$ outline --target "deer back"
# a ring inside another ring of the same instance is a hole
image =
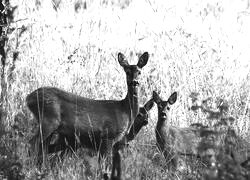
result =
[[[186,127],[188,128],[183,128],[171,126],[167,132],[166,135],[166,145],[170,145],[171,149],[175,151],[176,153],[185,154],[191,154],[195,155],[198,154],[198,150],[199,144],[201,141],[200,130],[195,128],[190,127],[192,128]]]
[[[51,87],[42,87],[29,94],[26,99],[28,107],[41,124],[43,137],[46,139],[55,131],[64,136],[72,138],[74,138],[75,133],[80,134],[83,144],[89,136],[90,132],[97,138],[106,137],[109,139],[117,138],[118,136],[126,131],[138,112],[139,107],[138,104],[138,77],[139,77],[141,68],[147,64],[149,55],[146,51],[139,58],[137,65],[129,65],[122,52],[118,54],[118,61],[123,68],[126,74],[127,84],[127,94],[125,98],[121,100],[95,100],[82,97],[72,93],[67,92],[57,88]]]
[[[49,87],[44,87],[38,89],[32,93],[27,97],[27,103],[29,108],[33,113],[37,119],[45,119],[41,122],[44,128],[48,129],[52,128],[57,129],[59,125],[65,127],[60,129],[61,133],[67,134],[71,134],[76,131],[81,132],[86,132],[86,133],[90,130],[94,132],[97,131],[103,131],[105,130],[109,132],[111,136],[115,136],[112,132],[122,133],[128,125],[129,119],[129,111],[130,109],[126,100],[119,101],[105,100],[94,100],[86,98],[70,93],[64,91],[57,88]]]

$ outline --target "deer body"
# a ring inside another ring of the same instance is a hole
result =
[[[175,103],[177,98],[177,93],[175,92],[171,95],[167,101],[163,101],[156,92],[153,92],[153,98],[157,105],[158,109],[158,119],[157,124],[155,129],[157,145],[159,149],[163,154],[167,162],[169,162],[168,167],[176,171],[178,164],[178,159],[180,155],[185,155],[198,156],[198,148],[200,144],[201,140],[200,130],[194,127],[181,128],[172,126],[170,125],[168,117],[168,112],[170,108],[169,106]]]
[[[179,154],[186,155],[196,155],[198,152],[198,148],[200,140],[200,132],[196,131],[198,130],[194,128],[182,128],[166,125],[167,123],[162,126],[160,125],[156,127],[156,139],[158,143],[159,149],[163,150],[164,151],[168,151],[165,153],[168,153],[172,151],[174,153],[173,155]]]
[[[48,148],[48,152],[54,152],[65,148],[65,138],[72,148],[76,147],[76,135],[80,140],[80,144],[84,147],[99,150],[101,154],[105,154],[110,147],[113,141],[117,139],[124,134],[133,121],[139,109],[138,102],[138,77],[140,73],[140,69],[147,63],[148,57],[148,53],[146,52],[140,57],[137,65],[129,65],[124,56],[120,52],[118,55],[118,60],[126,73],[128,91],[126,97],[121,100],[96,100],[90,99],[73,94],[54,87],[42,87],[29,94],[26,99],[28,107],[35,117],[39,122],[42,133],[43,145]],[[59,133],[59,138],[58,142],[55,146],[49,145],[50,139],[53,133]],[[37,139],[40,133],[39,130],[34,138]],[[60,144],[61,148],[58,147]]]
[[[57,88],[49,87],[44,87],[38,89],[32,93],[27,97],[28,101],[27,101],[29,109],[33,112],[37,119],[39,119],[38,115],[37,96],[39,94],[39,106],[42,110],[41,115],[44,120],[40,123],[42,123],[43,138],[46,139],[50,134],[56,130],[62,135],[69,136],[79,133],[83,136],[88,136],[89,131],[93,132],[97,137],[101,136],[102,132],[107,131],[108,138],[112,138],[116,137],[124,132],[124,128],[128,126],[129,121],[130,117],[130,108],[128,105],[128,98],[121,101],[117,101],[93,100],[74,95],[74,94],[66,92]],[[85,141],[88,139],[84,139]]]

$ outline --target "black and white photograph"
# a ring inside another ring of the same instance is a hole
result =
[[[0,0],[0,156],[0,180],[250,180],[250,0]]]

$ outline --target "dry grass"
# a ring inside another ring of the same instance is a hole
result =
[[[250,45],[249,2],[232,0],[228,1],[217,0],[209,1],[168,1],[140,0],[136,1],[124,0],[99,1],[95,0],[75,0],[65,1],[27,0],[21,1],[13,0],[10,4],[19,6],[14,14],[16,22],[11,25],[16,28],[10,35],[8,43],[10,52],[14,51],[17,38],[20,43],[17,48],[19,54],[8,91],[8,112],[5,124],[14,133],[13,126],[18,127],[15,131],[23,134],[14,134],[14,142],[19,142],[8,146],[13,147],[23,166],[23,172],[29,180],[42,175],[46,179],[85,179],[85,169],[82,152],[77,152],[77,157],[73,155],[66,156],[63,161],[45,172],[39,172],[34,165],[33,157],[28,155],[28,148],[27,141],[33,134],[35,123],[25,104],[26,95],[41,86],[55,86],[80,95],[96,99],[121,99],[126,93],[125,74],[117,62],[118,51],[124,53],[132,64],[137,62],[137,53],[148,51],[150,55],[148,64],[143,68],[140,85],[140,102],[141,106],[151,95],[153,90],[161,91],[161,97],[168,97],[172,91],[178,91],[178,100],[171,110],[171,124],[184,127],[197,122],[209,124],[205,114],[200,111],[195,112],[191,111],[190,94],[197,91],[201,99],[212,98],[212,107],[216,108],[216,102],[220,99],[226,100],[230,106],[229,115],[235,118],[233,126],[239,136],[249,141],[250,137],[250,91],[250,74],[249,51]],[[150,121],[148,126],[142,130],[130,147],[123,152],[122,168],[125,179],[185,179],[189,178],[198,179],[191,173],[170,174],[166,169],[162,161],[163,157],[156,147],[154,131],[157,118],[156,107],[150,113]],[[91,172],[94,172],[91,179],[99,179],[101,174],[93,159]],[[8,67],[11,67],[11,61],[12,57],[8,57]],[[20,33],[24,26],[25,31]],[[193,165],[197,165],[195,159]]]

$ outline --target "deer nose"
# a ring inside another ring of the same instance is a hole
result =
[[[165,112],[161,112],[160,115],[160,117],[164,118],[168,117],[167,116]]]
[[[138,86],[139,84],[140,83],[136,80],[134,80],[130,82],[129,85],[132,86]]]

